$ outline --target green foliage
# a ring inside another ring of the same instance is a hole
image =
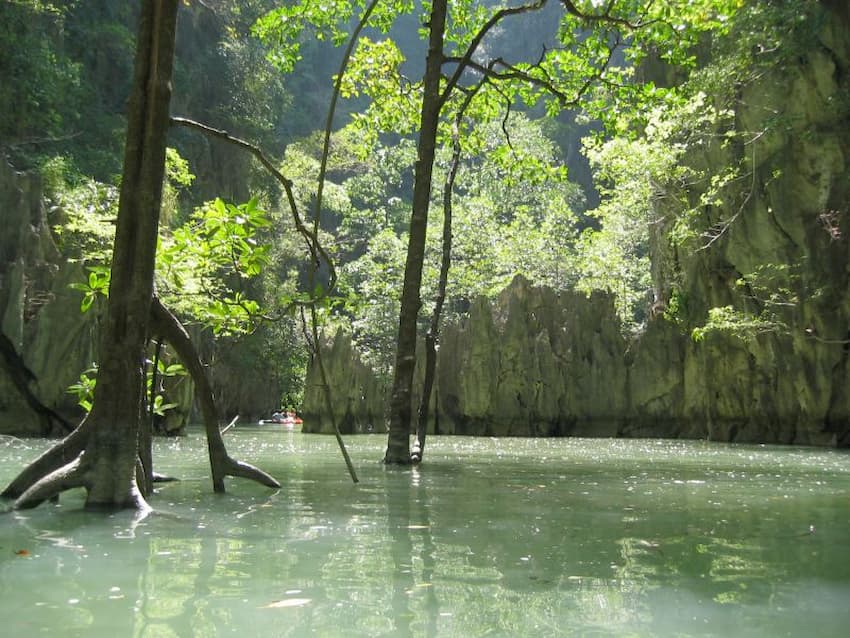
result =
[[[464,305],[479,295],[494,296],[518,273],[536,284],[562,289],[574,280],[570,268],[570,257],[578,235],[579,223],[575,211],[582,207],[583,199],[577,186],[570,183],[553,143],[544,133],[541,123],[515,112],[508,118],[510,137],[504,137],[502,120],[483,123],[470,132],[470,138],[477,147],[477,153],[463,164],[458,176],[454,204],[455,251],[449,285],[450,297]],[[439,238],[442,221],[441,207],[435,206],[431,222],[433,226],[431,236]],[[437,267],[437,249],[435,245],[430,251],[433,267]],[[444,156],[438,163],[441,170],[447,160]]]
[[[736,281],[736,285],[745,297],[755,302],[761,307],[779,312],[784,308],[795,308],[800,302],[801,277],[800,273],[802,269],[800,264],[769,264],[760,264],[750,273],[743,275]],[[815,298],[823,291],[815,290],[807,290],[806,295],[809,299]]]
[[[745,2],[729,23],[727,37],[713,39],[709,57],[710,63],[705,64],[694,72],[692,81],[715,98],[717,102],[729,106],[733,105],[741,86],[751,84],[763,76],[766,71],[780,69],[789,63],[806,56],[817,44],[818,34],[822,25],[823,15],[817,0],[786,0],[782,2]]]
[[[115,229],[119,193],[117,188],[91,179],[86,179],[53,194],[53,231],[59,248],[68,260],[90,265],[105,265],[111,263],[112,245]],[[58,183],[58,178],[54,176],[53,181]]]
[[[816,2],[800,0],[782,3],[743,3],[725,19],[708,44],[701,45],[704,61],[677,90],[658,95],[635,110],[618,113],[610,128],[619,134],[607,139],[595,138],[585,141],[586,154],[595,170],[602,199],[600,206],[589,214],[597,219],[601,230],[588,232],[577,261],[582,274],[578,286],[587,289],[602,287],[615,293],[621,317],[627,325],[639,322],[653,290],[647,257],[652,243],[658,260],[673,259],[662,252],[684,252],[710,249],[736,221],[753,195],[753,172],[757,153],[773,131],[783,128],[782,118],[767,118],[764,130],[743,130],[736,126],[735,114],[743,87],[758,81],[769,71],[774,72],[810,47],[819,24]],[[711,329],[731,330],[736,324],[749,333],[763,329],[778,329],[784,322],[774,315],[738,313],[721,308],[708,323]],[[779,298],[788,300],[788,289],[776,288],[773,293],[759,291],[759,305],[770,305]],[[758,280],[765,280],[764,273],[753,273]],[[750,298],[756,286],[748,281]],[[655,282],[670,286],[676,282]]]
[[[97,382],[98,365],[94,364],[81,374],[77,382],[68,387],[67,392],[76,396],[80,407],[88,414],[93,404],[94,392]],[[181,364],[177,363],[168,364],[160,359],[157,368],[157,376],[161,382],[162,378],[186,376],[187,372]],[[167,403],[165,397],[161,392],[155,392],[154,397],[154,402],[152,407],[153,413],[159,416],[164,416],[166,411],[178,407],[178,403]],[[154,379],[153,371],[149,367],[146,373],[146,397],[150,397],[150,392]],[[153,363],[148,361],[149,366]]]
[[[540,285],[612,290],[624,324],[635,325],[652,287],[648,264],[651,230],[671,231],[677,247],[707,243],[700,211],[734,202],[748,169],[743,156],[719,174],[700,164],[701,152],[713,145],[733,147],[746,141],[730,124],[734,88],[744,72],[754,77],[747,50],[756,50],[760,63],[781,40],[783,27],[802,32],[812,23],[794,19],[790,6],[810,8],[813,2],[745,3],[741,0],[618,0],[539,3],[547,19],[531,22],[536,5],[451,1],[441,88],[442,111],[422,296],[427,310],[439,266],[443,200],[441,190],[451,159],[455,132],[463,153],[453,199],[455,248],[447,308],[460,312],[478,294],[494,295],[518,272]],[[340,85],[353,116],[337,118],[350,124],[334,133],[323,201],[321,237],[340,266],[340,298],[328,299],[319,311],[321,321],[351,320],[355,335],[377,367],[388,371],[392,364],[423,84],[407,76],[421,66],[421,47],[398,38],[397,17],[416,12],[410,23],[424,23],[430,6],[405,1],[380,2],[370,20],[371,36],[361,38]],[[298,209],[310,211],[316,196],[321,140],[310,132],[322,116],[335,64],[328,47],[340,44],[368,4],[362,0],[299,1],[283,7],[271,0],[217,2],[214,22],[208,9],[191,2],[192,20],[184,21],[175,84],[186,89],[176,102],[197,116],[249,139],[285,146],[284,171],[294,182]],[[210,168],[208,142],[179,131],[175,142],[200,177],[194,181],[182,155],[169,149],[157,287],[171,308],[212,328],[219,337],[250,331],[271,308],[293,310],[309,288],[324,292],[323,269],[312,284],[304,270],[302,241],[285,229],[272,186],[253,175],[250,159],[232,153]],[[87,281],[76,286],[87,309],[107,289],[116,190],[69,176],[84,164],[108,180],[110,162],[95,153],[99,147],[116,158],[112,143],[121,126],[121,77],[128,75],[124,52],[133,45],[124,4],[98,1],[50,15],[49,3],[17,2],[53,19],[54,30],[71,29],[77,36],[92,25],[92,51],[81,40],[52,68],[39,53],[30,62],[42,76],[65,69],[51,85],[81,83],[92,105],[107,105],[95,118],[82,108],[80,122],[93,125],[91,148],[44,165],[57,201],[57,233],[61,247],[89,267]],[[604,121],[613,137],[588,141],[586,148],[601,184],[602,204],[583,218],[576,214],[584,205],[539,117],[559,114],[567,107]],[[642,60],[656,66],[659,59],[676,68],[669,74],[693,79],[680,91],[645,82],[634,70]],[[698,53],[708,47],[706,33],[729,34],[728,59],[725,68],[695,67]],[[262,192],[267,196],[238,206],[219,198],[188,214],[188,197],[201,201],[221,192],[239,202],[244,192]],[[290,316],[272,338],[293,347]],[[55,132],[68,134],[72,119],[59,112]],[[480,39],[481,29],[501,11],[507,17]],[[296,371],[304,363],[296,355],[277,364]],[[250,25],[267,50],[243,38]],[[279,75],[259,57],[265,54],[287,76]],[[459,61],[469,61],[471,68],[454,76]],[[671,317],[687,314],[669,303]],[[61,50],[53,38],[51,56]],[[526,106],[535,117],[518,114]]]
[[[635,81],[634,68],[649,54],[675,66],[694,67],[696,47],[705,32],[727,33],[742,0],[713,0],[646,2],[615,0],[606,3],[582,2],[563,6],[558,26],[548,32],[558,45],[548,44],[523,61],[507,62],[489,47],[547,2],[508,6],[460,1],[450,3],[445,43],[446,75],[439,98],[444,103],[437,180],[447,168],[453,131],[459,134],[465,158],[454,193],[455,243],[449,295],[461,305],[478,294],[493,294],[518,273],[556,288],[574,284],[585,290],[604,288],[615,292],[623,322],[633,322],[651,287],[648,252],[649,228],[678,205],[697,210],[687,199],[692,181],[711,178],[681,166],[681,159],[698,137],[712,135],[729,113],[710,104],[705,94],[694,90],[689,99],[679,99],[674,91]],[[400,238],[408,194],[389,185],[401,155],[385,151],[380,136],[416,133],[423,85],[404,76],[407,61],[400,45],[392,40],[361,38],[341,84],[343,98],[368,97],[368,106],[353,117],[351,127],[360,142],[351,149],[356,156],[381,168],[361,170],[346,180],[351,206],[341,210],[344,239],[360,243],[345,252],[358,258],[355,267],[343,267],[343,279],[352,295],[367,294],[364,273],[392,280],[402,261],[387,268],[385,232]],[[566,185],[564,168],[554,161],[551,144],[511,110],[520,102],[532,107],[543,103],[551,116],[570,105],[604,121],[612,132],[631,133],[626,137],[587,145],[601,179],[608,181],[603,205],[591,214],[603,230],[581,234],[575,211],[581,204],[574,188]],[[307,24],[316,36],[342,43],[345,23],[357,12],[357,5],[342,1],[331,12],[326,4],[304,3],[275,11],[259,21],[255,29],[271,47],[276,64],[289,71],[294,67]],[[704,196],[716,202],[739,173],[715,178]],[[435,192],[428,236],[440,237],[441,201]],[[367,321],[356,322],[361,338],[386,323],[383,310]],[[438,270],[440,248],[430,241],[427,254],[426,278]],[[474,73],[453,70],[459,61],[470,65]],[[638,125],[647,133],[643,138],[634,134]],[[405,156],[406,170],[412,170],[412,159]],[[431,7],[421,6],[422,22]],[[363,248],[363,237],[376,239]],[[457,121],[459,107],[466,116]]]
[[[748,308],[743,310],[730,306],[710,308],[704,325],[695,327],[691,334],[694,341],[702,341],[708,334],[715,333],[729,334],[746,341],[752,340],[759,335],[769,333],[781,335],[789,334],[794,311],[800,305],[802,285],[800,264],[760,264],[751,273],[743,275],[735,282],[740,292],[742,301]],[[809,301],[817,299],[824,291],[820,289],[807,290],[806,296]]]
[[[182,157],[176,149],[169,146],[166,150],[165,163],[165,176],[161,200],[160,223],[166,226],[170,224],[171,220],[175,219],[180,211],[180,194],[189,188],[195,179],[195,175],[191,173],[188,161]]]
[[[343,256],[360,256],[365,250],[370,239],[379,229],[391,229],[400,235],[405,231],[410,209],[410,188],[412,184],[412,172],[416,157],[415,143],[408,139],[402,139],[397,144],[377,146],[356,169],[350,172],[351,176],[344,179],[342,186],[348,194],[351,204],[342,216],[338,230]]]
[[[80,307],[81,312],[85,313],[91,308],[98,298],[104,298],[109,295],[110,269],[108,266],[86,266],[89,273],[87,280],[83,283],[74,283],[70,284],[70,288],[83,292],[83,297]]]
[[[644,310],[651,298],[652,283],[650,275],[650,259],[645,241],[646,227],[625,217],[607,219],[603,229],[597,232],[588,229],[582,236],[582,240],[578,245],[575,261],[578,278],[575,288],[588,294],[594,290],[605,290],[613,295],[617,314],[624,329],[630,331],[638,326]]]
[[[270,47],[268,58],[284,73],[290,73],[301,58],[302,43],[310,39],[331,42],[338,47],[348,39],[350,21],[363,13],[369,3],[362,0],[329,0],[325,2],[316,2],[312,0],[301,0],[291,5],[276,8],[258,19],[253,28],[253,33]],[[386,32],[399,16],[412,10],[415,4],[410,0],[394,0],[378,3],[368,25]]]
[[[691,335],[694,342],[702,342],[710,333],[721,333],[731,335],[745,341],[750,341],[763,334],[770,333],[787,333],[788,326],[769,314],[757,315],[736,309],[731,306],[724,306],[711,308],[705,325],[693,329]]]
[[[671,291],[667,306],[663,314],[666,320],[677,324],[681,326],[685,323],[688,311],[688,296],[676,287]]]
[[[82,372],[77,382],[68,387],[67,392],[76,396],[79,405],[85,412],[89,412],[93,404],[94,389],[96,385],[97,366],[94,363],[91,367]]]
[[[320,168],[321,142],[318,134],[292,142],[288,146],[282,163],[288,176],[294,183],[293,189],[299,210],[306,211],[311,209],[317,190],[317,181]],[[343,215],[350,209],[349,196],[343,187],[333,182],[326,181],[323,192],[323,217],[327,212],[333,219]],[[333,148],[331,159],[332,170],[347,172],[351,168],[346,166],[347,158],[341,157],[341,151],[337,148]],[[339,136],[334,136],[332,146],[336,147]]]
[[[256,279],[269,263],[269,245],[264,242],[260,234],[271,226],[266,212],[258,207],[256,199],[237,206],[218,199],[197,209],[188,222],[160,239],[157,257],[157,282],[159,294],[177,311],[212,328],[218,335],[249,331],[261,315],[260,303],[250,289],[248,283]],[[64,196],[65,222],[54,228],[63,251],[70,257],[85,263],[89,274],[84,282],[71,284],[72,288],[83,293],[81,311],[88,311],[98,298],[108,294],[110,276],[111,244],[114,228],[109,222],[117,194],[113,188],[90,181]],[[104,209],[104,196],[110,208]]]
[[[173,187],[186,187],[191,185],[196,176],[191,173],[188,162],[180,156],[179,152],[175,148],[166,147],[165,166],[165,171],[167,183]]]
[[[104,0],[92,0],[85,3],[68,2],[8,1],[0,3],[0,81],[4,88],[0,98],[0,138],[5,152],[19,169],[37,167],[54,155],[63,155],[78,172],[104,182],[112,181],[120,171],[125,125],[124,113],[132,70],[135,26],[135,9],[132,3],[117,3]]]
[[[213,8],[208,4],[192,2],[181,8],[183,16],[179,22],[174,78],[174,112],[229,132],[266,149],[280,148],[294,135],[304,135],[315,127],[315,102],[323,97],[307,73],[285,78],[267,59],[262,44],[250,36],[251,26],[257,18],[280,4],[275,0],[218,0]],[[243,202],[253,195],[265,203],[278,197],[278,184],[251,159],[250,154],[220,145],[197,133],[186,129],[175,129],[170,136],[174,145],[190,163],[197,177],[181,196],[181,215],[174,223],[184,222],[193,207],[217,197]]]
[[[170,306],[212,328],[216,334],[230,334],[248,330],[260,314],[260,303],[251,296],[247,282],[257,277],[268,263],[269,246],[261,243],[259,233],[270,225],[266,212],[258,207],[256,199],[237,206],[217,199],[197,209],[188,222],[161,239],[157,257],[157,283],[159,292]]]
[[[602,203],[586,215],[597,220],[599,230],[586,230],[578,249],[576,264],[578,275],[577,288],[588,292],[594,289],[606,290],[615,295],[615,302],[620,319],[627,328],[636,327],[652,294],[649,253],[651,234],[661,235],[670,227],[677,244],[693,236],[689,224],[701,208],[690,204],[689,194],[696,185],[705,181],[706,173],[684,163],[683,157],[710,141],[716,130],[730,118],[728,111],[718,111],[709,104],[705,94],[698,92],[689,99],[670,100],[652,108],[641,118],[646,120],[642,136],[591,137],[584,141],[585,152],[595,173]],[[716,183],[703,194],[717,198],[725,184]]]
[[[450,274],[448,313],[451,317],[480,295],[495,296],[519,273],[536,283],[564,289],[572,280],[570,258],[579,223],[574,211],[583,204],[579,188],[568,182],[554,143],[543,133],[543,123],[515,112],[510,118],[511,139],[504,139],[501,120],[483,123],[470,130],[467,138],[477,151],[464,160],[458,175],[453,200],[454,247]],[[352,203],[340,222],[338,237],[341,254],[348,258],[340,266],[340,287],[347,295],[346,312],[351,314],[353,331],[367,362],[388,375],[392,367],[402,280],[406,255],[406,223],[410,208],[410,188],[416,155],[413,140],[401,140],[397,145],[379,146],[343,183]],[[442,193],[439,187],[434,192],[429,225],[425,285],[422,295],[427,310],[431,303],[440,262],[443,215]],[[442,149],[436,164],[437,184],[441,182],[451,160],[448,149]]]
[[[57,45],[65,29],[66,9],[57,3],[33,1],[0,2],[0,81],[4,87],[0,94],[0,148],[10,153],[20,166],[27,167],[37,164],[44,153],[42,146],[64,135],[76,122],[80,106],[80,67]]]
[[[353,294],[348,308],[353,314],[352,327],[355,332],[364,362],[380,373],[388,375],[392,369],[403,275],[406,242],[389,228],[377,232],[369,242],[366,255],[345,266],[342,272],[342,286]]]
[[[366,109],[352,115],[352,126],[360,137],[364,148],[375,147],[382,132],[391,132],[397,135],[409,135],[417,131],[419,114],[421,110],[421,89],[419,84],[410,82],[401,72],[405,59],[397,45],[391,40],[373,42],[365,37],[361,37],[340,87],[342,98],[353,98],[365,94],[370,100]]]
[[[156,416],[163,417],[167,411],[179,407],[179,404],[172,402],[167,402],[165,394],[163,392],[163,381],[170,378],[185,377],[188,373],[182,364],[178,363],[169,363],[161,358],[156,361],[156,374],[154,374],[153,366],[153,362],[148,359],[146,369],[146,391],[145,395],[150,401],[151,391],[154,383],[157,382],[157,391],[154,392],[153,404],[147,407]]]

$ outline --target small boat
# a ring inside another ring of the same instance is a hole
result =
[[[287,412],[279,413],[277,412],[273,414],[271,419],[263,419],[259,420],[259,424],[264,425],[281,425],[289,429],[293,429],[297,426],[301,426],[303,424],[303,420],[297,416],[294,412]]]

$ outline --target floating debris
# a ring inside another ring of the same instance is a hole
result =
[[[304,606],[310,603],[312,599],[306,598],[292,598],[275,601],[263,607],[264,608],[284,608]]]

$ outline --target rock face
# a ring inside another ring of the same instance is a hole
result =
[[[850,89],[850,18],[846,6],[834,8],[824,21],[820,32],[794,66],[766,75],[744,90],[736,116],[736,129],[760,134],[746,147],[708,154],[704,160],[714,165],[729,165],[737,152],[745,161],[748,180],[730,205],[706,210],[705,228],[718,228],[732,220],[724,234],[706,250],[675,253],[675,267],[688,308],[683,317],[688,327],[704,321],[708,308],[729,305],[756,315],[767,312],[786,326],[781,330],[761,334],[748,341],[718,335],[684,349],[682,415],[687,422],[704,417],[709,437],[724,440],[770,441],[821,444],[848,444],[848,353],[850,334],[850,218],[850,104],[846,98]]]
[[[595,433],[614,435],[620,430],[626,410],[625,397],[627,378],[623,363],[626,346],[615,321],[600,322],[599,317],[615,317],[612,299],[599,293],[589,298],[573,293],[557,295],[549,289],[531,287],[523,278],[516,278],[492,306],[483,299],[474,304],[467,322],[446,328],[440,347],[436,427],[442,433],[535,436]]]
[[[432,408],[434,430],[441,433],[532,436],[537,435],[648,436],[705,438],[713,440],[850,446],[850,99],[850,14],[845,3],[823,3],[829,14],[819,35],[793,68],[767,74],[744,90],[736,116],[738,130],[758,132],[757,139],[742,147],[711,148],[691,161],[722,167],[742,161],[747,179],[725,207],[707,207],[700,222],[703,229],[724,229],[704,251],[665,243],[663,228],[652,241],[654,287],[669,302],[674,291],[680,307],[673,322],[661,316],[651,319],[642,334],[629,342],[621,336],[611,301],[603,295],[589,297],[540,289],[519,278],[494,302],[476,301],[463,325],[445,327],[442,336]],[[350,421],[371,421],[377,413],[374,396],[349,392],[352,384],[384,394],[387,390],[365,371],[349,348],[335,348],[327,355]],[[706,324],[709,308],[727,306],[755,317],[771,316],[775,330],[754,330],[745,338],[730,332],[711,332],[699,343],[690,338],[691,329]],[[316,430],[326,431],[314,396],[308,396],[308,413],[316,414]]]
[[[493,304],[483,299],[475,303],[466,322],[445,328],[441,341],[435,391],[432,401],[430,430],[435,433],[498,436],[599,436],[699,438],[723,441],[843,445],[850,434],[850,414],[847,409],[846,354],[844,345],[768,335],[746,343],[732,336],[712,336],[697,344],[677,325],[660,318],[652,321],[640,337],[630,342],[621,335],[612,299],[604,295],[558,294],[517,277]],[[360,362],[348,336],[340,333],[324,352],[336,421],[344,433],[385,430],[387,386]],[[316,366],[311,366],[305,396],[305,431],[332,433]]]
[[[96,305],[86,314],[80,312],[80,293],[70,288],[70,284],[83,281],[86,275],[79,264],[65,259],[54,241],[45,207],[40,177],[36,174],[15,172],[5,161],[0,161],[0,218],[3,228],[0,238],[0,373],[0,433],[24,436],[61,434],[63,430],[56,422],[35,411],[21,391],[22,385],[43,405],[74,425],[84,416],[75,396],[67,392],[67,388],[78,381],[81,373],[97,361],[97,327],[100,319]],[[217,360],[211,375],[221,414],[228,419],[237,414],[250,421],[270,414],[279,407],[280,381],[254,364],[257,359],[245,361],[232,354],[233,347],[217,354],[213,343],[196,333],[196,340],[207,360]],[[159,379],[166,401],[178,404],[156,420],[157,432],[180,433],[192,416],[195,384],[186,376]],[[242,352],[251,347],[251,340],[240,346]],[[5,354],[8,350],[15,363],[11,366]],[[170,356],[166,347],[164,357],[167,362]]]
[[[385,408],[388,397],[387,383],[378,379],[376,375],[362,363],[354,350],[349,336],[340,331],[332,342],[323,348],[323,359],[327,384],[333,390],[330,394],[331,407],[328,411],[325,387],[319,367],[314,360],[310,364],[305,385],[302,415],[304,420],[303,431],[315,433],[333,433],[334,422],[342,434],[377,432],[386,432]]]
[[[96,314],[84,316],[79,312],[80,296],[68,287],[69,283],[82,280],[84,276],[79,266],[62,261],[51,236],[44,209],[40,179],[36,175],[16,173],[5,161],[0,161],[0,209],[3,231],[0,235],[0,312],[3,333],[31,375],[26,374],[28,386],[45,406],[75,421],[82,415],[74,397],[66,392],[67,387],[78,380],[80,373],[95,361],[95,341]],[[0,362],[0,432],[20,435],[57,434],[47,422],[31,409],[11,375],[21,373]]]

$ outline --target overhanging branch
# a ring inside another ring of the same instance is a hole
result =
[[[652,24],[660,22],[659,19],[644,21],[632,22],[628,19],[615,16],[612,13],[617,0],[610,0],[602,13],[594,13],[579,10],[572,0],[560,0],[566,11],[572,15],[586,21],[590,22],[605,23],[625,27],[630,30],[635,30],[643,28]],[[647,10],[652,6],[653,1],[650,1],[647,6]]]
[[[540,0],[530,4],[502,9],[496,12],[479,31],[468,47],[464,55],[459,58],[447,58],[443,61],[457,61],[457,67],[444,88],[439,100],[441,105],[446,102],[466,69],[471,65],[473,56],[478,47],[489,32],[503,20],[507,17],[531,12],[541,9],[547,4],[549,0]]]
[[[255,156],[284,189],[296,229],[302,236],[313,261],[316,265],[323,262],[329,267],[329,283],[325,294],[329,294],[335,287],[337,278],[336,272],[331,259],[324,247],[319,242],[317,234],[309,229],[304,223],[299,212],[293,188],[293,182],[282,174],[268,156],[256,145],[234,136],[224,130],[214,128],[205,124],[186,118],[174,116],[170,118],[173,124],[193,129],[215,138],[220,139],[245,150]],[[315,299],[307,304],[315,303]]]

